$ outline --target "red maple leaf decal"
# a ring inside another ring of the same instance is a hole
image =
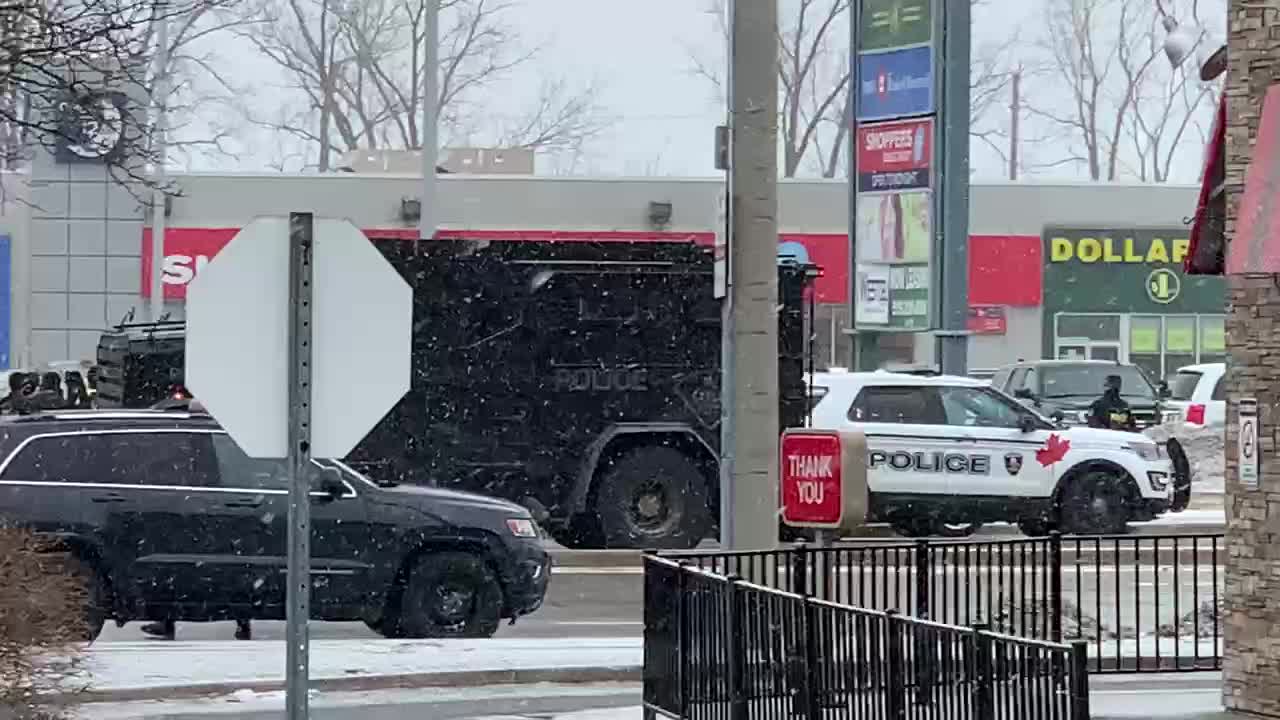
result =
[[[1046,467],[1063,459],[1070,448],[1070,441],[1062,438],[1056,433],[1050,435],[1044,448],[1038,449],[1035,453],[1035,458],[1041,465]]]

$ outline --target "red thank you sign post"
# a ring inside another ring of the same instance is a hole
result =
[[[865,524],[868,498],[866,465],[867,459],[865,435],[859,432],[804,429],[792,429],[784,432],[780,444],[780,470],[781,512],[783,522],[790,526],[840,532],[855,530]]]

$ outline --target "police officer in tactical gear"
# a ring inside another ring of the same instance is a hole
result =
[[[1088,426],[1096,428],[1130,431],[1136,431],[1136,425],[1129,405],[1121,396],[1122,378],[1118,375],[1110,375],[1105,378],[1103,395],[1091,404],[1088,414]]]

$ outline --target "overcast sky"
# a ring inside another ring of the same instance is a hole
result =
[[[601,106],[615,124],[571,168],[585,174],[705,176],[714,174],[711,149],[713,128],[724,119],[713,85],[692,71],[694,55],[713,63],[724,53],[717,22],[702,0],[514,0],[509,19],[519,30],[522,43],[543,49],[535,62],[524,65],[489,93],[486,104],[494,114],[516,114],[526,105],[543,75],[565,77],[573,87],[596,81],[602,89]],[[1044,15],[1050,4],[1061,6],[1074,0],[988,0],[975,11],[975,56],[1016,36],[1019,42],[1006,52],[1006,61],[1033,65],[1046,63]],[[1080,164],[1058,164],[1063,145],[1061,130],[1036,113],[1023,118],[1025,174],[1054,178],[1088,178]],[[194,169],[264,170],[290,144],[265,132],[242,131],[237,158],[208,158],[194,162]],[[1193,183],[1198,173],[1201,141],[1211,119],[1207,101],[1196,112],[1194,126],[1183,135],[1171,166],[1173,179]],[[259,102],[274,102],[279,95],[269,89],[276,74],[270,64],[255,57],[252,50],[223,42],[221,53],[234,55],[239,76],[251,78],[260,90]],[[1023,83],[1026,101],[1056,111],[1069,105],[1070,95],[1061,91],[1062,80],[1051,73]],[[1007,171],[1004,160],[983,142],[972,143],[976,177],[997,178]],[[1201,13],[1212,15],[1205,23],[1214,32],[1225,22],[1225,0],[1200,0]],[[1000,99],[987,123],[996,131],[1008,128],[1008,99]],[[1124,2],[1144,10],[1152,0],[1091,0],[1108,6],[1109,13]],[[540,161],[539,172],[546,172],[565,164]],[[1168,3],[1184,12],[1193,0]],[[1112,27],[1099,42],[1114,44]],[[1221,6],[1221,18],[1213,17],[1213,6]],[[798,0],[781,0],[784,8]]]

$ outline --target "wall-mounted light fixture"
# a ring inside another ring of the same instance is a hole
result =
[[[422,205],[420,198],[407,197],[401,199],[400,214],[400,219],[405,222],[416,222],[421,219]]]
[[[664,202],[650,201],[648,208],[648,219],[651,226],[660,229],[665,227],[670,224],[673,213],[673,205],[669,202]]]

